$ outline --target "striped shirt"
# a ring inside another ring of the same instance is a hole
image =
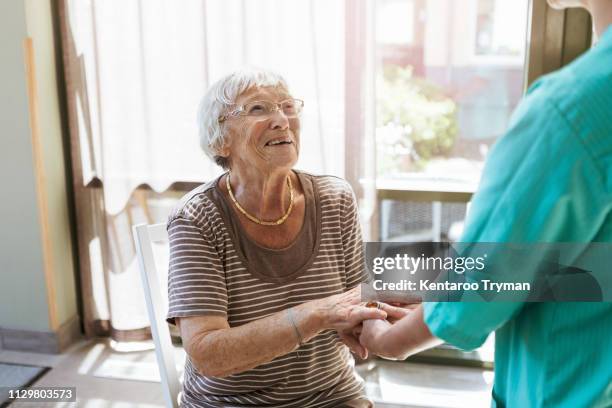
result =
[[[236,231],[226,222],[231,215],[213,199],[213,190],[218,188],[219,178],[201,186],[185,196],[169,216],[170,264],[168,281],[169,301],[168,321],[174,323],[174,317],[201,316],[205,315],[226,317],[231,328],[262,318],[308,301],[344,292],[357,285],[365,279],[362,243],[355,197],[347,181],[331,176],[316,176],[296,171],[301,180],[310,182],[319,215],[315,243],[310,258],[298,272],[289,274],[290,279],[283,280],[268,278],[259,271],[254,272],[235,236]],[[187,407],[233,407],[256,406],[287,407],[333,407],[363,394],[363,385],[354,372],[352,358],[346,346],[341,343],[333,330],[325,330],[294,351],[247,371],[223,378],[202,376],[197,372],[188,355],[185,367],[182,404]]]

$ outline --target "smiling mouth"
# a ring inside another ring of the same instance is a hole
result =
[[[293,144],[293,142],[291,141],[281,140],[277,140],[275,141],[271,141],[266,143],[265,146],[271,146],[288,145]]]

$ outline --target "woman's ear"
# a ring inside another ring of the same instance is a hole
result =
[[[224,168],[224,169],[229,167],[229,159],[231,150],[230,147],[230,142],[226,139],[225,139],[222,146],[219,147],[216,151],[215,156],[220,160],[216,160],[217,164]]]
[[[230,153],[230,149],[229,144],[227,141],[218,149],[217,154],[217,155],[225,158],[229,157]]]

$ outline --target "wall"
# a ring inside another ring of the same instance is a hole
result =
[[[0,203],[0,312],[0,327],[3,337],[2,346],[19,346],[6,340],[18,330],[20,336],[35,335],[55,334],[72,321],[73,327],[77,313],[73,258],[68,211],[68,206],[56,74],[50,0],[0,1],[0,135],[0,182],[2,186],[2,199]],[[40,139],[43,188],[37,188],[26,80],[23,41],[28,35],[33,39]],[[47,229],[43,228],[40,217],[39,203],[43,203],[48,217]],[[44,239],[50,242],[45,263]],[[40,191],[45,195],[40,202]]]

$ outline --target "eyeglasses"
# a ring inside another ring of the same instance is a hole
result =
[[[277,111],[281,111],[289,118],[297,117],[301,112],[304,105],[304,100],[289,98],[278,103],[267,101],[253,101],[238,107],[238,108],[231,112],[218,118],[219,123],[222,123],[232,117],[243,116],[266,117]]]

